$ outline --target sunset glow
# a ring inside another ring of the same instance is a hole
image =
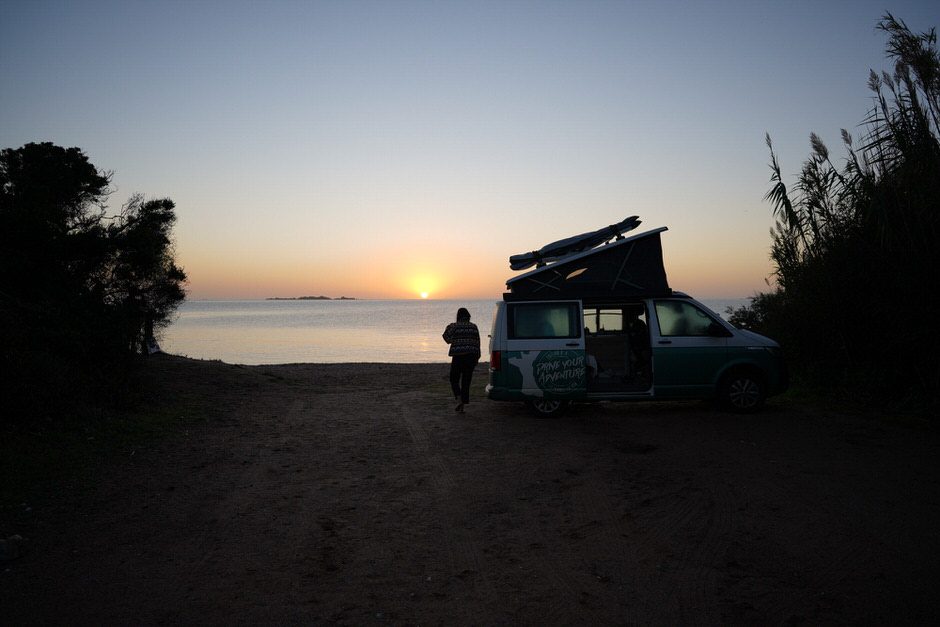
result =
[[[114,172],[113,212],[134,192],[176,202],[175,249],[192,300],[317,295],[378,299],[499,298],[512,275],[508,257],[639,214],[643,230],[668,226],[661,242],[670,285],[698,297],[750,295],[769,286],[772,208],[762,200],[769,184],[764,133],[771,133],[784,173],[798,172],[813,130],[834,149],[841,128],[851,128],[866,116],[868,69],[883,70],[883,38],[871,28],[886,8],[882,2],[858,0],[848,12],[838,3],[684,3],[680,12],[659,3],[558,2],[541,11],[526,3],[413,3],[274,2],[234,4],[221,22],[214,3],[130,3],[118,13],[106,3],[5,2],[0,28],[0,71],[5,97],[0,99],[0,148],[47,140],[84,149],[96,166]],[[935,3],[895,0],[890,7],[916,31],[935,25]]]

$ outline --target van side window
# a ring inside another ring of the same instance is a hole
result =
[[[709,329],[714,321],[712,317],[691,303],[680,301],[656,301],[655,305],[661,336],[710,336]]]
[[[508,339],[576,338],[581,336],[579,309],[577,303],[517,303],[508,305]]]
[[[623,333],[623,312],[622,308],[597,308],[591,307],[584,309],[584,323],[585,327],[592,335],[619,334]]]

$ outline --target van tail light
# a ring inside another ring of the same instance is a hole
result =
[[[490,365],[490,369],[496,371],[500,371],[501,359],[501,351],[492,351],[491,354]]]

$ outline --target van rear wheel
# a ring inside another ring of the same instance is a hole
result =
[[[761,408],[764,403],[766,396],[765,384],[760,376],[747,370],[740,370],[732,373],[724,380],[721,390],[720,400],[732,411],[740,413],[751,413]]]
[[[533,414],[540,418],[556,418],[562,415],[568,406],[568,401],[558,400],[538,399],[536,400],[530,400],[525,402],[526,405]]]

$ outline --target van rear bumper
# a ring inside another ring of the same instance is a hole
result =
[[[586,396],[584,390],[578,390],[562,393],[547,391],[529,391],[529,393],[523,390],[496,386],[492,384],[488,384],[485,388],[485,394],[488,399],[499,401],[523,401],[545,399],[573,401],[584,400]]]
[[[511,390],[504,387],[498,387],[488,383],[485,388],[485,395],[489,400],[504,401],[523,401],[531,397],[525,395],[519,390]]]

